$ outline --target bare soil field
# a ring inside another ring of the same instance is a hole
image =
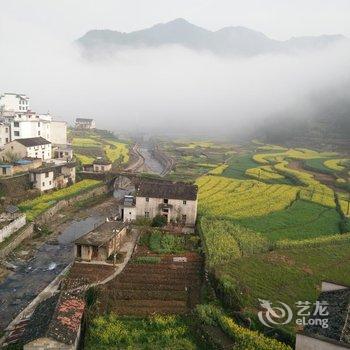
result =
[[[184,314],[191,310],[200,300],[200,293],[202,281],[202,259],[199,254],[192,252],[188,252],[181,254],[152,254],[143,246],[137,246],[131,260],[122,273],[113,280],[104,285],[100,299],[101,301],[99,308],[101,312],[113,312],[123,316],[146,316],[154,314]],[[138,256],[157,256],[161,258],[159,263],[140,264],[135,261]],[[183,262],[173,262],[176,257],[185,258]]]

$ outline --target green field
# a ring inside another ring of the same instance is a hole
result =
[[[159,315],[147,318],[125,317],[120,317],[112,314],[107,316],[99,316],[93,319],[89,328],[85,341],[85,349],[90,350],[104,350],[117,349],[124,350],[128,349],[147,350],[194,350],[199,349],[192,335],[186,319],[179,316],[163,316]]]
[[[39,215],[51,207],[55,204],[60,200],[66,199],[70,198],[101,185],[103,185],[101,181],[87,179],[76,183],[68,187],[62,189],[56,190],[50,193],[43,194],[37,198],[29,200],[22,202],[18,205],[22,212],[25,212],[29,221],[33,220]]]
[[[225,171],[199,177],[196,182],[199,187],[199,203],[200,225],[209,268],[215,276],[221,289],[233,308],[239,309],[244,313],[255,314],[259,304],[258,299],[287,302],[292,307],[297,300],[314,301],[317,297],[321,280],[330,279],[346,284],[350,283],[347,266],[350,249],[350,234],[341,234],[347,226],[350,232],[349,220],[343,218],[349,206],[346,194],[338,193],[338,205],[333,189],[317,180],[311,175],[301,169],[295,169],[289,165],[292,160],[301,160],[308,167],[319,173],[333,173],[324,163],[336,154],[305,149],[285,149],[279,146],[259,144],[256,154],[251,150],[232,156]],[[294,333],[294,325],[289,325],[284,328]],[[338,160],[332,166],[341,166]]]

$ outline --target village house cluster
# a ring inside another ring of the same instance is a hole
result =
[[[29,178],[30,186],[41,191],[45,191],[57,188],[62,188],[75,182],[75,164],[73,161],[73,151],[67,141],[67,123],[64,121],[56,120],[49,114],[40,114],[35,112],[30,109],[30,101],[29,97],[23,94],[11,93],[3,93],[0,98],[0,176],[11,177],[18,174],[29,173]]]

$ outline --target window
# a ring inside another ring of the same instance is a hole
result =
[[[168,199],[163,199],[163,203],[166,204],[168,204]]]
[[[19,122],[14,122],[14,127],[19,127]]]
[[[187,203],[187,201],[185,200],[183,200],[183,204],[186,205]]]
[[[182,222],[185,223],[186,223],[187,216],[186,215],[182,215]]]
[[[2,174],[6,174],[6,168],[2,168]]]
[[[14,136],[20,136],[20,132],[18,131],[14,131]]]
[[[8,137],[7,139],[6,137],[6,143],[10,142],[9,141]]]
[[[49,185],[53,184],[52,183],[52,181],[49,181]]]
[[[45,187],[45,182],[42,182],[42,186]]]
[[[40,136],[40,131],[38,131],[38,136]]]
[[[46,178],[50,177],[49,176],[49,172],[46,172],[45,175]]]
[[[40,127],[40,122],[38,122],[38,127]]]
[[[5,129],[6,134],[7,132],[8,134],[8,130],[9,131],[7,127]]]
[[[145,200],[147,201],[145,202],[149,202],[149,198],[147,196]]]
[[[149,212],[145,212],[145,218],[149,218]]]
[[[164,213],[168,213],[169,211],[169,209],[168,208],[164,208],[163,211]]]

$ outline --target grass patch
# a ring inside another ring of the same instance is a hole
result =
[[[100,181],[87,179],[76,183],[71,186],[51,192],[51,193],[44,194],[34,199],[25,201],[19,204],[21,211],[26,213],[27,217],[27,220],[32,221],[39,215],[51,207],[56,203],[61,200],[68,199],[72,197],[76,196],[82,193],[93,189],[101,185],[103,183]]]
[[[228,167],[223,171],[222,176],[237,179],[247,179],[246,172],[248,169],[257,167],[257,163],[253,161],[250,154],[246,154],[244,155],[238,156],[234,156],[228,163]]]

